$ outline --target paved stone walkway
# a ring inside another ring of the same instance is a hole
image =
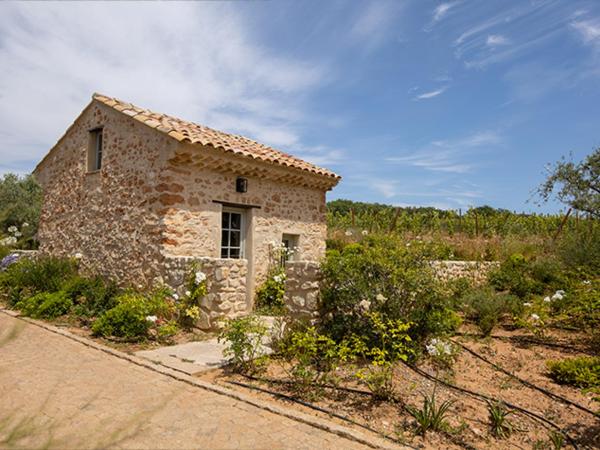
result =
[[[282,448],[309,449],[320,448],[351,449],[364,447],[357,443],[305,424],[283,417],[229,397],[204,390],[141,367],[0,313],[0,448],[9,447],[5,441],[8,430],[21,430],[26,437],[13,442],[19,447],[45,446],[68,449],[112,447],[129,448],[216,448]],[[16,326],[20,328],[15,338],[7,340],[1,337]]]

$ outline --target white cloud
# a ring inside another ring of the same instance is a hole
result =
[[[503,45],[507,45],[509,42],[507,38],[505,36],[497,34],[492,34],[487,37],[486,44],[489,47],[494,47]]]
[[[464,174],[473,171],[478,165],[472,161],[476,159],[481,160],[481,151],[487,148],[498,145],[502,142],[501,136],[493,131],[482,131],[454,140],[440,140],[434,141],[424,148],[412,154],[404,156],[395,156],[386,158],[386,161],[394,163],[404,164],[420,168],[431,171],[458,174]]]
[[[581,21],[573,22],[571,25],[580,35],[583,40],[586,44],[596,44],[600,43],[600,20],[594,21],[588,20],[586,21]]]
[[[436,7],[433,11],[433,21],[436,22],[440,21],[448,12],[454,5],[455,7],[455,3],[449,2],[445,2],[447,3],[442,3]]]
[[[92,93],[96,91],[132,102],[141,106],[251,137],[270,145],[287,147],[299,145],[301,137],[298,127],[309,114],[305,111],[304,98],[329,80],[327,67],[317,61],[306,61],[275,53],[264,46],[250,27],[250,23],[233,5],[209,3],[113,3],[59,4],[1,3],[0,10],[0,121],[4,126],[0,134],[0,170],[29,170],[54,143],[88,102]]]
[[[350,31],[351,37],[356,41],[360,42],[367,50],[371,50],[382,44],[393,30],[392,25],[405,4],[394,1],[386,1],[380,0],[369,2],[366,8],[361,8],[360,14]]]
[[[446,91],[447,87],[444,87],[437,90],[432,91],[421,94],[416,96],[415,99],[417,100],[428,99],[433,98],[441,94]]]

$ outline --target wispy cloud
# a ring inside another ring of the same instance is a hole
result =
[[[456,3],[454,2],[444,2],[446,3],[442,3],[436,7],[433,11],[432,19],[435,23],[436,22],[440,21],[449,12],[452,7],[456,5]]]
[[[403,3],[382,0],[380,1],[372,1],[368,3],[366,8],[361,8],[359,15],[350,31],[350,35],[355,41],[359,42],[368,50],[372,50],[384,43],[389,34],[394,30],[392,26],[404,7]]]
[[[442,140],[434,141],[428,146],[412,154],[404,156],[396,156],[385,158],[389,162],[409,165],[431,171],[462,174],[472,171],[478,164],[473,162],[473,155],[483,148],[495,146],[502,142],[499,134],[493,131],[482,131],[454,140]]]
[[[600,45],[600,20],[585,20],[581,21],[574,21],[571,25],[579,34],[583,40],[587,44]]]
[[[447,88],[445,87],[432,91],[427,92],[416,96],[415,99],[416,100],[430,99],[438,96],[445,92]]]
[[[486,41],[486,45],[489,47],[494,47],[504,45],[508,45],[509,41],[505,36],[498,34],[492,34],[487,37]]]

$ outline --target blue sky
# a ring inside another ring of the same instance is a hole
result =
[[[67,128],[95,91],[226,131],[242,134],[332,169],[345,178],[328,197],[456,209],[486,204],[521,211],[557,211],[561,205],[551,204],[540,209],[526,200],[542,179],[545,165],[570,152],[579,160],[600,144],[600,2],[584,0],[510,1],[506,0],[406,1],[277,1],[246,2],[90,4],[1,3],[0,13],[0,172],[28,173]]]

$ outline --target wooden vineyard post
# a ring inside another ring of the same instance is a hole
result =
[[[570,207],[560,223],[558,228],[553,238],[553,241],[554,243],[560,234],[572,210]]]

